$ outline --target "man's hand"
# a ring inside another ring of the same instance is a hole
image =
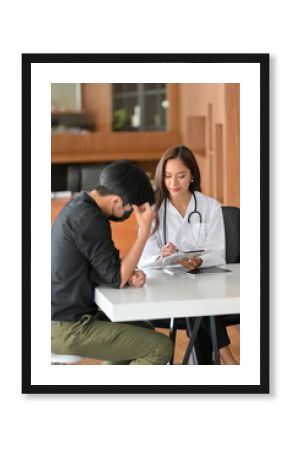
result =
[[[146,277],[145,273],[141,270],[135,270],[128,280],[128,284],[131,286],[136,287],[141,287],[145,284],[146,278]]]

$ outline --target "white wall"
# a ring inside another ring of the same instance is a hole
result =
[[[281,212],[288,208],[285,195],[289,190],[288,106],[289,92],[289,30],[287,2],[255,2],[247,0],[238,4],[228,1],[205,1],[197,3],[187,0],[160,2],[149,0],[143,3],[127,0],[120,2],[61,2],[53,0],[46,3],[28,0],[24,2],[7,2],[2,5],[0,36],[2,45],[0,122],[2,126],[1,143],[1,155],[5,154],[5,163],[1,164],[1,313],[1,390],[2,428],[1,441],[5,442],[5,448],[54,449],[104,448],[149,449],[173,448],[214,449],[276,448],[278,440],[288,442],[289,414],[282,409],[288,406],[289,388],[287,332],[289,313],[288,265],[286,259],[289,243],[288,219]],[[271,142],[272,146],[271,163],[272,182],[271,187],[272,280],[271,289],[272,298],[271,315],[272,328],[271,341],[271,395],[189,396],[79,396],[21,395],[21,365],[20,353],[21,331],[21,257],[20,253],[21,235],[21,155],[21,52],[122,52],[199,53],[218,52],[271,52]],[[281,245],[284,252],[277,251]]]

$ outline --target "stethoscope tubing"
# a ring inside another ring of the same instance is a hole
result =
[[[163,235],[164,245],[168,244],[167,243],[167,223],[166,225],[167,219],[167,197],[164,202],[164,206],[163,225]],[[201,214],[197,209],[197,202],[195,192],[192,193],[192,194],[194,198],[195,206],[193,211],[188,215],[188,219],[187,220],[190,225],[190,220],[193,215],[196,214],[198,215],[200,225],[202,222],[202,218]]]

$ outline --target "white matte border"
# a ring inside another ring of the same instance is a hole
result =
[[[256,63],[157,63],[127,64],[83,63],[72,64],[32,63],[31,68],[31,117],[32,123],[31,146],[31,181],[32,185],[31,214],[32,225],[31,230],[31,304],[32,310],[31,385],[206,385],[260,385],[260,379],[260,193],[260,65]],[[51,199],[50,190],[51,134],[51,84],[59,82],[102,83],[126,82],[205,83],[240,83],[241,151],[241,311],[242,318],[241,331],[241,364],[237,366],[79,366],[50,366],[50,311],[51,307],[50,288],[50,273]],[[250,256],[250,266],[243,261],[249,261]]]

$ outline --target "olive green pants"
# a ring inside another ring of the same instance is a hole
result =
[[[53,353],[60,354],[71,354],[105,361],[104,364],[122,364],[145,365],[165,365],[171,358],[173,347],[172,342],[166,335],[156,332],[145,322],[119,323],[115,323],[105,320],[100,320],[93,316],[85,315],[77,322],[70,322],[62,321],[53,323],[51,327],[51,349]]]

